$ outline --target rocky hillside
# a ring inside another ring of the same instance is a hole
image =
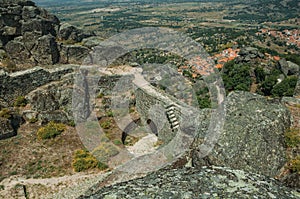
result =
[[[114,167],[102,178],[93,179],[93,184],[76,185],[63,180],[69,176],[72,180],[81,178],[80,174],[73,176],[75,172],[73,165],[75,158],[74,151],[84,148],[75,129],[72,107],[72,97],[74,86],[74,78],[80,66],[71,63],[80,63],[93,45],[97,45],[92,33],[81,30],[67,24],[61,24],[58,18],[35,5],[32,1],[20,0],[2,0],[0,7],[0,57],[1,61],[0,78],[0,198],[45,198],[45,193],[50,194],[49,198],[201,198],[299,198],[300,144],[299,117],[300,101],[296,98],[299,94],[300,86],[298,82],[295,95],[288,98],[275,98],[229,88],[225,104],[226,117],[224,127],[211,153],[203,158],[201,146],[206,140],[213,109],[200,109],[196,117],[189,115],[182,120],[178,128],[184,129],[194,117],[197,124],[196,136],[192,138],[192,144],[185,154],[173,158],[173,163],[158,171],[148,173],[143,171],[149,162],[155,164],[161,162],[159,158],[147,159],[139,169],[143,174],[137,173],[136,162],[130,163],[132,173],[122,172]],[[108,142],[112,142],[119,149],[123,150],[129,146],[121,142],[122,129],[118,129],[111,106],[112,91],[124,74],[107,74],[98,83],[95,90],[96,97],[95,104],[98,122],[104,130]],[[263,80],[255,84],[265,85],[271,69],[280,70],[274,76],[274,87],[289,76],[299,76],[299,66],[285,60],[279,62],[263,63],[264,55],[254,48],[241,49],[239,58],[232,62],[232,69],[250,63],[260,63],[264,76]],[[132,92],[129,111],[141,117],[148,114],[150,103],[157,104],[153,99],[153,93],[142,90]],[[52,134],[52,129],[44,138],[38,132],[45,132],[50,124],[64,127],[62,132]],[[173,140],[177,131],[170,131],[170,125],[166,125],[169,130],[165,132],[167,144]],[[104,147],[98,154],[110,157],[109,148]],[[259,75],[255,74],[255,69],[249,69],[252,80],[257,80]],[[178,142],[170,146],[170,150],[178,150]],[[162,115],[166,116],[167,110],[161,105]],[[90,163],[80,159],[83,167]],[[231,77],[229,71],[227,76],[229,80],[236,79]],[[163,138],[160,130],[158,138]],[[86,158],[86,153],[78,154]],[[183,114],[176,110],[174,114]],[[133,179],[135,175],[142,178]],[[144,103],[136,103],[139,99]],[[23,70],[10,73],[16,70]],[[93,160],[90,156],[89,161]]]
[[[126,199],[137,198],[157,198],[162,199],[185,198],[286,198],[295,199],[300,197],[299,193],[288,188],[283,187],[281,184],[272,179],[252,173],[247,173],[240,170],[233,170],[228,168],[216,167],[204,167],[200,169],[189,169],[185,168],[181,169],[163,170],[153,173],[143,178],[138,179],[103,188],[94,193],[87,193],[86,196],[79,197],[80,199],[87,198],[122,198]]]
[[[85,38],[95,35],[91,32],[87,32],[67,24],[61,24],[57,17],[49,13],[44,9],[37,7],[34,2],[25,0],[2,0],[0,7],[1,11],[0,20],[0,55],[1,67],[9,71],[13,71],[31,67],[37,65],[51,65],[59,63],[81,63],[82,58],[86,56],[89,50],[88,48],[78,44],[80,42]]]

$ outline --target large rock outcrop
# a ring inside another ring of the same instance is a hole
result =
[[[224,128],[213,150],[208,156],[203,159],[198,157],[201,152],[197,151],[197,147],[203,142],[203,138],[198,138],[195,142],[193,146],[194,149],[193,162],[195,166],[210,165],[219,165],[261,174],[274,177],[278,174],[279,170],[283,167],[286,162],[286,147],[284,141],[284,133],[290,126],[290,114],[286,107],[275,100],[269,100],[262,96],[246,92],[233,92],[229,94],[225,103],[226,113]]]
[[[79,29],[74,26],[67,23],[60,25],[60,27],[58,33],[58,38],[61,40],[67,40],[71,41],[80,42],[85,38],[93,36],[96,36],[91,32],[87,32],[83,30]]]
[[[40,120],[42,123],[46,123],[50,121],[53,121],[67,123],[73,120],[72,113],[72,103],[73,81],[73,74],[67,74],[62,80],[49,83],[31,92],[26,96],[31,106],[31,111],[28,118],[29,120],[33,112],[35,118]]]
[[[14,130],[11,124],[9,119],[2,117],[0,117],[0,140],[3,139],[5,139],[16,135],[17,134]]]
[[[233,170],[228,168],[216,167],[205,167],[200,169],[186,169],[162,170],[152,173],[145,177],[99,189],[99,187],[95,186],[83,196],[79,197],[80,199],[87,198],[101,198],[105,199],[122,198],[142,198],[146,199],[155,198],[167,199],[180,198],[264,198],[300,198],[300,193],[286,187],[274,180],[263,176],[238,170]]]
[[[2,108],[4,109],[0,109],[0,140],[3,139],[9,138],[14,136],[17,135],[17,131],[20,126],[24,121],[22,117],[12,109],[8,108]]]
[[[1,14],[0,19],[1,23],[0,30],[0,39],[4,49],[6,50],[10,58],[17,64],[23,64],[29,61],[29,64],[52,64],[57,63],[57,59],[51,59],[53,57],[57,56],[58,51],[52,47],[54,46],[53,37],[56,37],[56,30],[60,23],[57,17],[48,13],[45,9],[39,8],[31,1],[20,0],[16,1],[10,0],[5,0],[1,5]],[[35,58],[46,55],[46,52],[50,58],[50,60],[46,60],[41,61]],[[49,46],[51,50],[49,51]],[[21,52],[21,56],[19,56]]]
[[[242,49],[241,49],[239,53],[239,58],[238,56],[235,60],[236,63],[247,63],[255,61],[257,59],[263,59],[264,57],[264,55],[256,48],[251,47],[247,47]]]
[[[44,9],[37,7],[32,1],[20,0],[5,0],[1,2],[0,9],[1,13],[0,18],[0,49],[5,50],[6,54],[1,53],[0,61],[4,63],[4,67],[10,67],[10,70],[17,70],[31,67],[37,65],[52,65],[60,62],[63,63],[81,63],[82,59],[88,54],[89,49],[79,45],[77,46],[67,46],[71,43],[81,42],[83,39],[95,35],[91,32],[82,30],[67,24],[61,24],[57,17],[49,13]],[[62,51],[68,51],[66,57],[60,58],[62,56],[67,53],[59,53]]]
[[[278,63],[278,67],[284,74],[284,75],[288,76],[289,75],[299,75],[299,73],[300,67],[296,64],[292,62],[288,61],[285,60],[287,59],[281,59]]]

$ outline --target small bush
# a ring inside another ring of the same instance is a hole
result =
[[[84,171],[89,169],[98,168],[101,170],[104,170],[108,168],[109,167],[105,164],[97,161],[97,159],[93,156],[86,150],[79,150],[75,151],[73,159],[72,166],[75,172],[79,172]]]
[[[204,97],[197,97],[197,98],[199,105],[199,106],[201,109],[206,108],[211,108],[211,102],[210,97],[211,96],[207,95]]]
[[[30,118],[28,122],[31,123],[35,123],[39,120],[36,118],[31,118],[31,120]]]
[[[298,77],[294,76],[293,76],[285,78],[281,83],[275,85],[270,93],[274,96],[280,97],[285,96],[293,96],[294,92],[298,79]]]
[[[104,170],[108,169],[108,165],[104,164],[106,163],[98,162],[97,166],[100,170]]]
[[[259,83],[264,81],[266,76],[264,69],[261,67],[256,67],[254,70],[254,71],[256,78],[256,83]]]
[[[112,142],[116,145],[122,145],[122,142],[119,140],[115,140]]]
[[[111,111],[107,111],[106,115],[109,117],[113,117],[113,112]]]
[[[8,108],[4,108],[0,110],[0,117],[7,118],[5,119],[10,119],[12,117],[12,113]]]
[[[285,137],[286,143],[288,147],[298,147],[296,146],[300,145],[300,129],[290,129],[289,131],[285,133]]]
[[[97,96],[97,98],[102,99],[104,96],[104,94],[100,92]]]
[[[250,66],[246,65],[233,64],[235,63],[231,61],[232,62],[228,62],[224,65],[223,70],[222,76],[225,88],[227,93],[231,91],[236,90],[250,91],[250,87],[252,83],[252,81],[250,73]]]
[[[3,59],[2,62],[3,66],[10,72],[15,72],[17,69],[16,64],[9,58],[7,57]]]
[[[111,126],[111,122],[110,121],[106,121],[100,124],[100,126],[104,129],[109,129]]]
[[[15,100],[13,105],[15,106],[13,107],[25,107],[27,104],[28,103],[26,98],[23,96],[18,96]]]
[[[46,126],[39,129],[37,133],[38,138],[41,139],[49,139],[54,138],[62,133],[66,128],[66,126],[65,125],[60,123],[56,123],[52,121],[51,122],[46,125]]]
[[[72,127],[75,127],[76,125],[75,121],[73,120],[69,122],[68,125]]]
[[[296,158],[292,159],[289,163],[289,168],[292,172],[296,173],[296,172],[300,174],[300,156],[299,154]]]

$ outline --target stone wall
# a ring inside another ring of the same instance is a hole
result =
[[[147,126],[147,119],[151,119],[157,127],[158,129],[158,135],[159,139],[165,141],[163,142],[167,142],[169,141],[174,137],[175,133],[171,130],[171,125],[168,120],[165,107],[166,107],[171,104],[170,102],[166,101],[158,95],[154,95],[153,93],[148,93],[147,90],[143,89],[138,89],[135,91],[136,99],[136,107],[141,117],[142,122],[144,126]],[[176,116],[178,117],[179,116],[179,112],[177,110]],[[150,129],[149,132],[151,132]]]
[[[76,67],[75,65],[66,65],[68,66],[59,67],[55,69],[51,70],[44,69],[39,67],[35,67],[35,68],[23,71],[13,73],[9,74],[3,71],[0,71],[0,97],[9,103],[11,103],[16,97],[20,96],[24,96],[33,90],[37,89],[37,88],[50,82],[59,80],[66,74],[73,72]]]

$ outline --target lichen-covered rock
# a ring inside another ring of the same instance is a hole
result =
[[[229,94],[225,103],[226,115],[224,127],[222,132],[214,148],[210,154],[203,159],[198,157],[201,152],[194,150],[193,158],[193,162],[195,166],[208,165],[217,165],[229,167],[262,174],[268,176],[275,177],[286,162],[286,150],[284,140],[284,133],[290,126],[290,113],[281,103],[274,100],[269,100],[262,96],[246,92],[233,92]],[[194,149],[204,141],[200,136],[194,144]]]
[[[24,96],[41,86],[53,81],[57,81],[61,80],[64,75],[73,72],[76,66],[72,65],[58,67],[55,69],[48,70],[37,67],[28,70],[16,72],[10,74],[0,71],[0,98],[3,98],[7,103],[12,104],[15,99],[19,96]]]
[[[1,10],[0,20],[1,24],[0,29],[0,37],[1,43],[11,61],[18,65],[22,65],[27,67],[31,67],[40,64],[53,64],[58,62],[59,54],[57,48],[55,49],[56,42],[55,38],[51,40],[49,34],[56,38],[56,28],[59,24],[59,20],[54,16],[50,14],[44,9],[35,6],[35,4],[31,1],[20,0],[16,1],[5,0],[1,2],[0,6]]]
[[[294,92],[294,97],[299,98],[300,98],[300,76],[299,74],[298,79]]]
[[[50,121],[54,121],[61,122],[65,123],[72,120],[72,97],[73,87],[72,89],[73,81],[73,75],[71,74],[64,77],[63,80],[47,84],[31,92],[27,96],[28,100],[31,106],[32,110],[38,112],[38,119],[44,123]]]
[[[150,199],[154,198],[167,199],[172,199],[176,198],[180,199],[185,198],[189,199],[196,198],[275,198],[300,198],[300,193],[284,186],[273,179],[255,174],[233,169],[218,167],[204,167],[199,169],[186,169],[188,168],[169,170],[162,170],[152,173],[145,177],[117,184],[99,189],[98,185],[95,186],[84,195],[79,197],[80,199],[87,198],[100,198],[104,199],[121,198],[139,198]]]
[[[55,64],[61,61],[61,63],[81,63],[82,59],[87,56],[89,49],[82,46],[64,46],[67,42],[76,43],[80,42],[85,38],[96,35],[92,32],[82,30],[68,24],[61,25],[59,19],[55,16],[49,13],[44,9],[37,7],[32,1],[16,0],[17,1],[7,0],[1,1],[0,8],[1,12],[0,19],[0,48],[3,48],[6,52],[10,62],[16,65],[13,70],[8,67],[6,69],[11,71],[29,68],[38,65],[50,65]],[[59,48],[58,48],[57,40],[66,40],[61,43]],[[62,50],[61,54],[58,50]]]
[[[16,135],[16,133],[13,128],[9,119],[1,117],[0,118],[0,140],[3,139],[5,139]]]
[[[39,113],[37,118],[42,124],[46,124],[50,122],[50,121],[54,121],[55,122],[68,124],[71,120],[70,117],[72,116],[68,116],[66,112],[62,110],[57,110],[53,111],[49,111],[41,112]]]
[[[81,64],[84,58],[86,58],[90,51],[91,50],[86,47],[78,45],[62,45],[60,48],[60,62],[63,63]]]
[[[296,64],[292,62],[288,61],[285,60],[287,59],[281,59],[278,63],[278,68],[286,75],[298,75],[299,73],[299,66]]]
[[[4,108],[0,110],[0,139],[4,139],[17,135],[17,131],[21,124],[23,124],[24,120],[19,114],[12,109],[10,108]]]
[[[239,53],[240,56],[235,59],[235,62],[238,63],[246,63],[254,61],[256,59],[260,59],[264,58],[264,55],[256,48],[251,47],[247,47],[242,49],[241,49]]]
[[[59,60],[59,53],[58,49],[57,44],[54,37],[50,35],[44,35],[38,39],[35,46],[34,47],[31,51],[32,54],[35,60],[40,64],[47,65],[51,65],[57,63]]]
[[[30,53],[26,48],[22,42],[14,40],[10,40],[5,47],[6,52],[7,52],[13,61],[17,64],[25,63],[24,62],[25,59],[26,61],[26,63],[32,64],[36,65],[35,64],[34,60],[30,59],[31,58],[31,54]]]
[[[91,32],[85,31],[81,29],[79,29],[74,26],[67,23],[64,24],[63,23],[59,29],[58,38],[62,40],[67,40],[76,42],[80,42],[85,38],[92,36],[96,35],[95,34]]]

